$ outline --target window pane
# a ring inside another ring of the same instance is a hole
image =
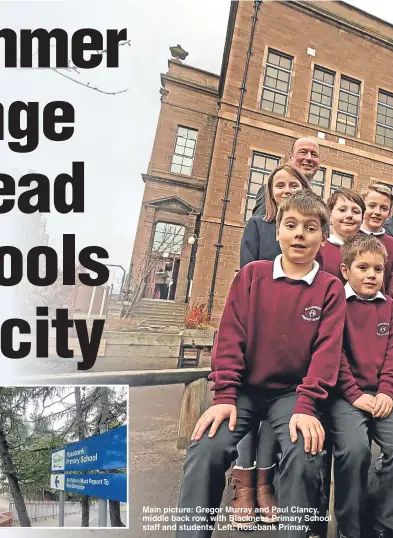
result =
[[[270,158],[266,158],[266,169],[270,171],[274,170],[278,165],[279,163],[279,159],[277,158],[274,159]]]
[[[178,131],[178,135],[181,136],[187,137],[187,135],[188,129],[184,128],[179,126]]]
[[[171,172],[176,173],[181,173],[181,166],[176,164],[172,164],[171,168]]]
[[[274,104],[273,109],[273,111],[277,113],[278,114],[284,115],[285,111],[285,107],[281,105],[277,104]]]
[[[289,82],[290,74],[288,72],[284,71],[279,71],[278,74],[278,78],[280,81]]]
[[[259,154],[254,153],[252,164],[252,167],[263,168],[265,168],[266,158],[266,157]]]
[[[288,84],[284,82],[278,81],[277,82],[277,86],[276,84],[277,89],[283,92],[288,92]]]
[[[176,144],[180,146],[185,146],[186,144],[186,138],[184,138],[179,136],[178,135]]]
[[[195,146],[195,141],[193,140],[187,140],[186,143],[186,147],[190,148],[194,148]]]
[[[261,106],[264,110],[271,111],[269,112],[273,111],[273,103],[269,101],[263,100],[262,101],[262,106]]]
[[[191,175],[191,168],[183,166],[181,168],[181,173],[185,175]]]
[[[259,172],[252,171],[251,174],[251,182],[256,184],[257,186],[258,184],[258,188],[263,184],[264,176],[265,175]]]
[[[182,155],[186,152],[185,151],[186,148],[182,146],[176,145],[175,149],[175,153],[178,154]]]
[[[278,70],[275,68],[268,66],[266,69],[266,76],[269,77],[274,78],[272,79],[277,79],[278,75]]]
[[[192,157],[194,152],[194,150],[190,148],[184,148],[184,154],[185,156]]]
[[[340,86],[342,89],[349,90],[350,84],[348,80],[347,82],[347,80],[343,78],[342,77]]]
[[[183,165],[186,166],[190,167],[192,166],[192,162],[193,160],[191,158],[185,157],[183,159]]]
[[[279,104],[281,104],[285,106],[286,102],[286,95],[276,94],[275,98],[275,102]]]
[[[197,131],[195,130],[189,129],[188,132],[188,138],[191,139],[196,140],[197,136]]]
[[[322,108],[320,108],[320,113],[321,117],[326,118],[330,118],[330,110],[325,108],[320,107]]]
[[[291,65],[292,63],[290,59],[283,57],[281,57],[280,62],[280,66],[284,68],[284,69],[291,70]]]
[[[312,183],[311,185],[312,189],[317,195],[322,196],[323,188],[321,185],[317,185]]]
[[[264,90],[263,93],[263,99],[267,100],[268,101],[274,101],[274,92],[268,90]]]
[[[314,76],[313,78],[317,80],[323,81],[324,79],[324,72],[321,70],[317,68],[315,68],[314,72]]]
[[[268,57],[268,62],[273,64],[275,65],[279,65],[280,61],[280,57],[276,54],[272,52],[269,52]]]
[[[173,155],[173,159],[172,160],[173,164],[182,164],[183,157],[182,157],[178,155]]]
[[[346,188],[351,188],[352,184],[351,178],[347,177],[343,177],[342,186]]]
[[[329,119],[323,118],[321,117],[319,120],[319,124],[320,126],[325,128],[328,129],[329,127],[330,122]]]
[[[386,103],[387,101],[387,95],[385,93],[381,92],[379,92],[379,101],[382,103]]]

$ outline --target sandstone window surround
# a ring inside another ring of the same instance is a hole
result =
[[[288,100],[290,88],[293,64],[293,57],[287,55],[269,48],[267,58],[265,69],[261,101],[260,105],[262,109],[285,116],[287,112]]]
[[[174,150],[172,158],[171,171],[173,173],[181,174],[191,176],[194,160],[196,143],[197,141],[198,131],[194,129],[179,125],[177,131]]]
[[[376,143],[393,148],[393,94],[381,89],[379,90],[376,127]]]
[[[257,152],[253,152],[253,154],[249,177],[246,203],[244,217],[244,221],[247,221],[252,215],[252,211],[255,206],[257,193],[261,186],[266,184],[269,175],[280,163],[280,157],[264,153]]]

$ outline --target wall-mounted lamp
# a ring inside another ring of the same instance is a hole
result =
[[[195,234],[194,234],[190,236],[189,236],[187,240],[187,243],[190,245],[194,245],[197,240],[197,238]]]

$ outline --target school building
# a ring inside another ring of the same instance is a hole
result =
[[[230,285],[239,266],[240,241],[246,221],[251,216],[256,194],[272,169],[285,161],[294,140],[302,135],[318,138],[321,154],[321,168],[315,177],[313,188],[326,199],[334,189],[342,186],[360,189],[374,179],[393,186],[393,25],[340,1],[302,1],[268,2],[241,1],[231,3],[221,73],[215,74],[185,64],[175,49],[167,73],[161,75],[161,109],[151,156],[146,173],[142,174],[145,187],[131,266],[134,275],[149,253],[162,249],[156,263],[171,273],[171,282],[166,299],[175,303],[204,302],[211,306],[213,323],[219,321]],[[146,299],[154,296],[154,270],[147,276],[143,294]]]

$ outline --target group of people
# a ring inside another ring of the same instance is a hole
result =
[[[300,138],[293,144],[287,164],[277,167],[258,193],[253,215],[246,225],[241,243],[241,268],[230,288],[212,354],[213,405],[197,421],[186,459],[178,509],[187,509],[196,525],[177,527],[177,537],[209,538],[214,526],[214,512],[220,505],[225,485],[225,474],[234,460],[231,481],[233,491],[232,524],[241,529],[253,528],[256,522],[290,521],[282,514],[298,514],[298,524],[279,525],[280,535],[290,538],[302,538],[306,535],[305,515],[316,510],[326,435],[330,438],[334,453],[335,511],[340,537],[359,538],[364,536],[365,520],[371,517],[366,502],[368,472],[371,462],[371,440],[381,447],[380,484],[373,517],[373,530],[378,538],[393,538],[393,299],[393,237],[387,234],[393,199],[390,189],[382,184],[372,183],[360,192],[346,188],[336,189],[326,203],[311,190],[310,184],[320,165],[319,146],[313,138]],[[279,463],[279,503],[275,496],[273,481],[278,452],[281,456]],[[198,516],[202,508],[206,510],[205,525]]]

